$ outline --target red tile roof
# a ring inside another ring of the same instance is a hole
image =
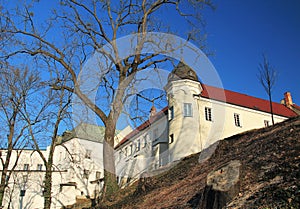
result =
[[[270,105],[268,100],[266,100],[254,97],[248,95],[235,92],[215,87],[202,84],[203,90],[201,94],[202,97],[208,98],[219,101],[248,108],[265,112],[270,112]],[[293,117],[298,115],[293,111],[284,105],[278,103],[272,102],[273,112],[274,114],[286,117]]]
[[[202,94],[201,92],[201,97],[207,98],[218,101],[224,102],[235,105],[265,112],[270,112],[270,108],[269,101],[244,94],[239,93],[203,84],[201,84],[203,89]],[[128,140],[136,135],[141,131],[148,127],[154,122],[166,115],[167,115],[168,107],[165,107],[153,117],[142,124],[122,139],[119,144],[115,148],[115,149],[122,145]],[[274,114],[286,117],[294,117],[298,115],[293,111],[284,105],[278,103],[272,102],[273,110]],[[294,105],[295,106],[300,109],[300,106]]]
[[[123,144],[128,140],[136,135],[141,131],[145,129],[150,126],[150,125],[158,120],[164,116],[168,114],[168,107],[165,107],[154,116],[150,118],[150,119],[146,121],[131,132],[123,138],[120,142],[115,148],[116,149]]]

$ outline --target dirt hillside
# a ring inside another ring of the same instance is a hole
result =
[[[122,190],[116,194],[112,202],[96,207],[97,208],[170,208],[203,208],[207,209],[230,208],[300,208],[300,117],[299,117],[262,129],[254,130],[230,137],[221,141],[203,152],[185,158],[174,167],[159,175],[150,178],[145,178]]]

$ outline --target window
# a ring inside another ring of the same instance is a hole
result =
[[[95,175],[97,181],[98,180],[99,180],[101,176],[101,172],[97,171],[96,172],[96,177]]]
[[[169,120],[172,120],[174,117],[174,107],[173,106],[169,108]]]
[[[7,185],[9,181],[9,176],[7,176],[9,175],[5,176],[5,181]]]
[[[269,121],[268,120],[264,120],[264,124],[266,128],[267,127],[269,126]]]
[[[133,153],[133,144],[131,142],[129,150],[129,155],[132,155]]]
[[[122,158],[122,150],[120,150],[119,153],[119,162]]]
[[[144,149],[147,145],[147,143],[149,135],[147,133],[143,138],[143,147]]]
[[[125,152],[125,157],[127,157],[128,153],[128,147],[125,147],[124,154]]]
[[[184,117],[192,117],[192,104],[190,103],[184,103]]]
[[[86,151],[85,158],[90,159],[91,159],[91,150],[87,149]]]
[[[236,113],[234,113],[234,116],[235,124],[237,127],[241,127],[240,119],[240,115]]]
[[[171,134],[169,137],[169,144],[173,143],[174,141],[174,134]]]
[[[59,155],[59,161],[62,161],[62,152],[60,152]]]
[[[43,166],[42,164],[37,164],[37,170],[40,171],[42,170]]]
[[[205,107],[205,117],[207,121],[212,121],[212,109],[208,107]]]
[[[140,139],[138,139],[136,143],[136,152],[140,151]]]
[[[83,177],[87,179],[89,178],[89,170],[85,169],[84,169],[83,173]]]
[[[23,169],[23,170],[27,170],[25,171],[29,170],[29,164],[24,164]]]

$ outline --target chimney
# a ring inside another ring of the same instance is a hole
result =
[[[156,109],[154,105],[153,105],[150,110],[150,119],[153,118],[156,114]]]
[[[284,95],[284,97],[285,105],[289,108],[291,108],[292,104],[293,105],[291,93],[290,92],[286,92]]]

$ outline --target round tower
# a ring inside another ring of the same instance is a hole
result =
[[[193,70],[182,62],[180,62],[173,70],[170,74],[168,78],[168,82],[165,88],[167,95],[169,111],[169,148],[170,162],[178,160],[182,158],[191,154],[196,153],[202,150],[200,136],[199,112],[198,101],[199,96],[202,91],[202,87],[194,70]]]

